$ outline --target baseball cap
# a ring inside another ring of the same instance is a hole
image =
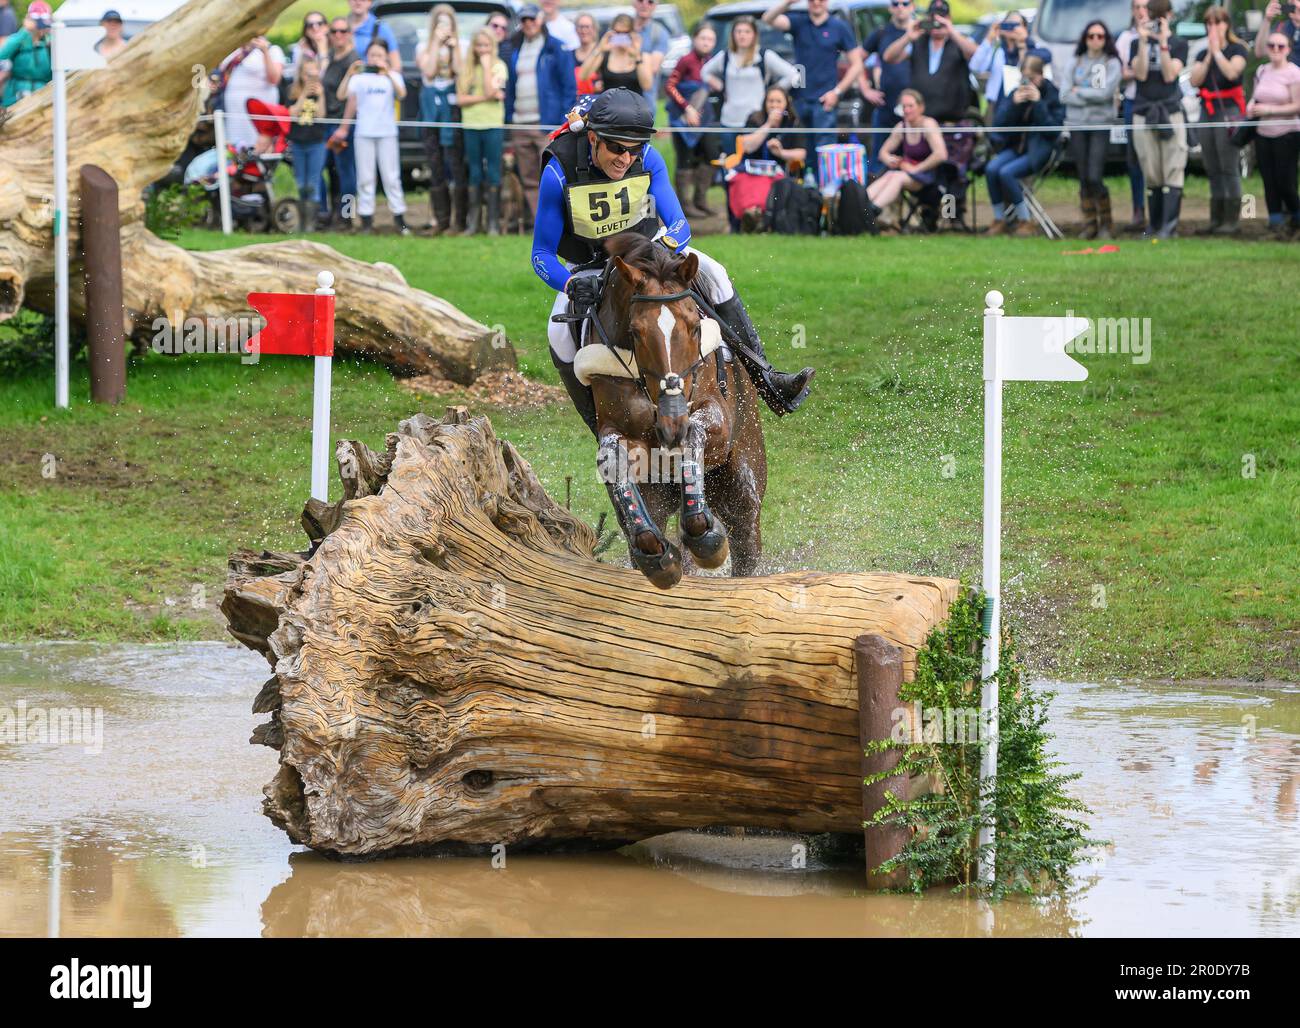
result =
[[[540,7],[535,4],[526,4],[519,12],[519,18],[521,21],[525,19],[537,19],[541,13]]]
[[[110,9],[104,13],[100,20],[101,23],[111,21],[122,22],[123,19],[118,11],[114,9]]]
[[[33,0],[28,9],[27,14],[39,28],[50,28],[52,23],[52,11],[50,5],[44,0]]]

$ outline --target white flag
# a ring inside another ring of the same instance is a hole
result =
[[[1081,381],[1087,378],[1088,370],[1066,351],[1066,345],[1087,331],[1090,323],[1087,319],[1079,317],[1000,317],[998,321],[999,350],[996,369],[985,368],[985,378],[997,377],[1005,381]]]

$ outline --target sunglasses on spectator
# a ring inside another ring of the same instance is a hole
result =
[[[305,23],[308,29],[325,27],[327,23],[323,21],[309,21]]]
[[[1089,32],[1086,38],[1091,39],[1105,39],[1106,37],[1105,33],[1099,32]]]
[[[351,33],[351,30],[348,26],[343,28],[330,28],[330,34],[346,35]]]
[[[890,7],[904,7],[912,5],[913,0],[890,0]]]
[[[1267,49],[1280,51],[1289,49],[1289,45],[1285,43],[1267,43]]]

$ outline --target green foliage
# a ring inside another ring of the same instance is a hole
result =
[[[7,377],[30,371],[52,368],[54,364],[54,348],[55,326],[53,317],[22,307],[10,320],[0,323],[0,376]],[[85,337],[79,325],[69,324],[69,347],[71,359],[75,362],[85,350]]]
[[[163,238],[177,238],[182,230],[193,228],[202,223],[209,206],[207,195],[202,185],[196,182],[188,185],[173,183],[147,197],[145,215],[146,225],[150,231]]]
[[[991,810],[996,828],[996,875],[991,894],[1030,893],[1068,886],[1085,849],[1100,844],[1086,836],[1088,808],[1064,791],[1079,775],[1064,773],[1048,752],[1047,710],[1053,694],[1037,691],[1024,681],[1008,633],[1004,633],[999,670],[999,745],[997,782]],[[897,768],[867,777],[868,785],[902,774],[930,782],[927,793],[910,800],[888,793],[886,805],[872,818],[875,824],[907,827],[913,835],[901,853],[878,869],[884,873],[904,868],[913,892],[944,884],[955,884],[955,891],[978,888],[977,869],[982,850],[977,837],[983,822],[979,769],[984,740],[948,741],[926,729],[922,741],[881,740],[868,747],[868,753],[901,750]],[[920,704],[923,711],[952,711],[979,708],[982,595],[959,598],[946,625],[933,631],[919,657],[915,679],[900,690],[901,701]]]

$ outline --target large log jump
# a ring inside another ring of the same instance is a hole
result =
[[[875,633],[899,648],[907,678],[930,631],[943,621],[959,587],[955,580],[891,574],[790,573],[754,578],[688,578],[666,593],[634,571],[594,560],[595,532],[551,499],[512,444],[497,439],[488,420],[454,408],[440,422],[420,414],[402,423],[381,454],[348,440],[336,447],[345,498],[337,505],[309,504],[303,522],[317,546],[312,554],[235,553],[222,609],[236,638],[266,655],[274,672],[255,700],[254,711],[271,715],[251,739],[280,751],[280,771],[266,787],[264,810],[294,841],[337,856],[366,857],[398,852],[616,844],[675,829],[727,824],[808,832],[857,832],[863,823],[862,757],[854,641]]]

